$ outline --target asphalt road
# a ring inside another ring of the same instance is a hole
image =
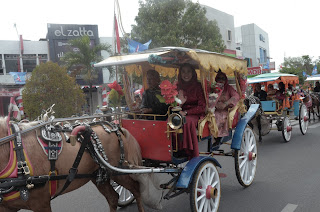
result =
[[[263,137],[263,142],[258,144],[258,160],[256,176],[252,185],[245,189],[237,182],[234,167],[234,159],[231,157],[216,157],[222,167],[219,172],[226,174],[226,178],[221,178],[221,191],[222,193],[219,210],[221,212],[310,212],[315,212],[320,211],[320,198],[319,194],[320,182],[320,170],[319,166],[320,156],[320,121],[316,120],[316,123],[312,121],[306,135],[302,135],[296,121],[293,121],[293,131],[291,141],[284,144],[281,132],[276,131],[272,131],[267,135]],[[109,211],[107,202],[104,198],[93,185],[91,182],[79,189],[61,196],[52,201],[52,210],[62,212],[82,212],[92,211],[96,212]],[[183,211],[190,211],[190,204],[189,195],[184,194],[175,198],[163,201],[164,208],[160,211],[172,212]],[[123,212],[131,212],[138,211],[135,202],[126,208],[117,209]],[[167,175],[163,175],[163,179],[169,179]],[[155,211],[147,208],[146,211]],[[200,144],[204,147],[207,143]]]

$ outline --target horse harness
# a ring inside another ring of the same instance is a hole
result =
[[[85,123],[86,129],[85,131],[78,135],[78,141],[81,142],[81,145],[74,162],[67,175],[57,175],[55,168],[55,162],[61,149],[58,145],[62,140],[60,132],[70,132],[72,128],[58,128],[52,125],[48,125],[40,129],[41,135],[41,139],[45,141],[48,145],[47,147],[41,147],[45,150],[48,150],[48,158],[51,167],[50,170],[49,175],[35,176],[31,176],[29,167],[24,154],[21,135],[19,128],[17,124],[12,124],[11,128],[13,133],[15,134],[14,144],[14,148],[17,158],[17,162],[18,178],[8,178],[0,179],[0,204],[3,199],[3,195],[10,193],[10,192],[19,190],[21,199],[27,202],[29,195],[29,190],[37,186],[42,186],[51,181],[66,179],[66,181],[63,187],[58,194],[52,195],[52,199],[60,195],[69,185],[75,179],[96,177],[97,183],[102,183],[106,181],[111,177],[109,176],[118,174],[109,170],[98,160],[97,153],[101,154],[105,161],[109,161],[101,142],[96,133],[92,130],[91,126],[96,125],[101,125],[108,134],[115,133],[118,138],[120,149],[120,154],[119,167],[123,167],[125,162],[124,145],[121,135],[123,133],[120,127],[109,122],[99,121],[100,122]],[[93,159],[99,166],[100,168],[91,174],[77,174],[78,169],[77,169],[85,150],[87,150]],[[70,142],[68,138],[66,142]],[[109,129],[106,125],[110,127]]]

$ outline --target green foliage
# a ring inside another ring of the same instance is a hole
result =
[[[120,101],[121,97],[115,89],[111,89],[111,90],[108,97],[109,99],[109,105],[112,107],[116,107],[120,106]]]
[[[78,48],[79,50],[78,52],[74,52],[72,51],[68,52],[63,56],[61,60],[66,64],[68,69],[70,69],[74,66],[81,66],[81,74],[84,75],[84,80],[88,82],[89,84],[92,83],[93,79],[97,77],[97,73],[93,71],[93,69],[92,64],[95,63],[99,62],[103,59],[101,55],[100,54],[102,50],[108,51],[111,55],[111,46],[109,45],[102,44],[98,44],[93,47],[91,45],[90,39],[88,36],[84,36],[73,40],[68,41],[73,46]]]
[[[313,62],[309,55],[304,55],[301,57],[292,57],[284,58],[284,61],[282,70],[279,72],[284,73],[294,74],[299,76],[299,83],[302,84],[304,83],[303,71],[307,72],[306,73],[306,74],[311,75],[314,65],[317,61],[315,62]]]
[[[81,112],[81,108],[85,102],[85,98],[83,93],[79,86],[75,82],[74,78],[70,77],[67,73],[66,69],[59,66],[58,64],[50,62],[42,64],[38,66],[33,70],[31,78],[27,80],[22,94],[24,107],[26,113],[32,120],[37,118],[42,112],[42,110],[47,110],[52,104],[56,104],[53,109],[56,117],[69,117],[74,114]]]
[[[111,55],[111,46],[103,44],[98,44],[92,47],[90,39],[88,36],[85,36],[69,41],[71,45],[78,48],[80,50],[77,52],[72,51],[68,52],[63,56],[62,61],[67,64],[68,69],[75,66],[80,66],[80,72],[84,79],[89,85],[90,113],[92,114],[93,109],[92,108],[93,103],[92,102],[92,86],[94,79],[97,79],[98,75],[94,70],[92,66],[95,63],[99,62],[103,59],[100,53],[103,50],[107,50]]]
[[[206,12],[205,8],[201,7],[199,3],[194,3],[189,0],[146,0],[145,2],[139,1],[140,6],[138,16],[136,16],[135,20],[137,24],[132,26],[131,37],[139,42],[143,43],[151,39],[153,39],[149,47],[153,48],[165,46],[178,46],[203,49],[211,51],[222,52],[225,48],[219,28],[216,21],[210,21],[205,17]]]

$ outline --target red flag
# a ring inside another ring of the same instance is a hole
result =
[[[120,40],[119,36],[118,25],[117,21],[116,16],[114,16],[115,24],[115,30],[117,42],[117,48],[119,54],[120,52]]]
[[[103,101],[102,99],[102,105],[105,106],[109,105],[108,104],[107,99],[107,94],[106,87],[103,87],[102,96]]]

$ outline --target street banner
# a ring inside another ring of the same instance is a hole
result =
[[[9,74],[13,76],[15,83],[16,84],[25,84],[26,82],[26,74],[28,73],[24,72],[9,72]]]
[[[262,74],[262,67],[258,66],[260,67],[249,67],[247,68],[248,72],[249,77],[251,75],[257,75]]]
[[[150,44],[152,40],[149,40],[147,43],[143,44],[142,44],[136,41],[130,39],[126,39],[128,40],[129,50],[130,53],[143,51],[148,49],[149,45]]]
[[[312,75],[316,75],[317,73],[317,65],[315,65],[312,72]]]

